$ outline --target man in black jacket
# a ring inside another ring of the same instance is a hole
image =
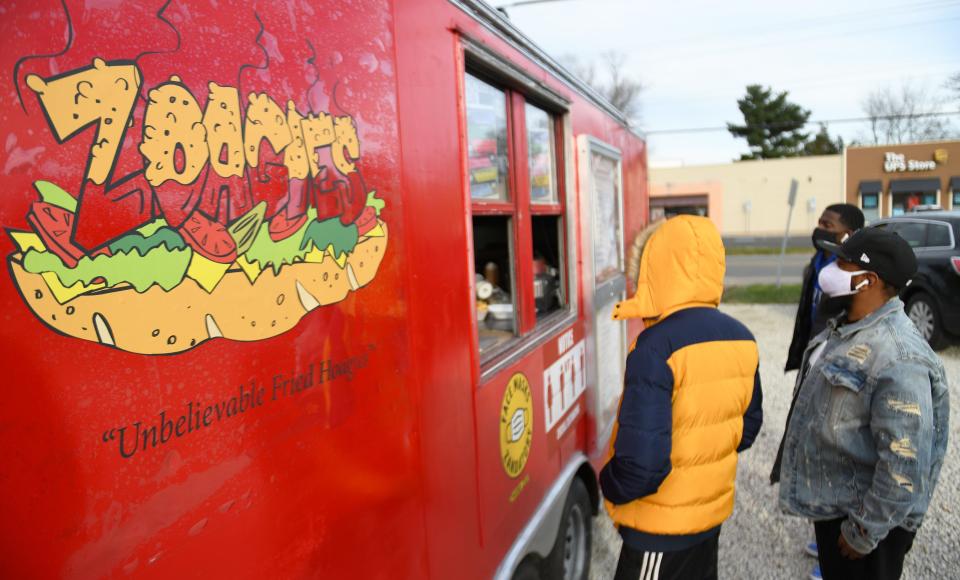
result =
[[[793,337],[788,353],[785,372],[799,369],[803,354],[810,340],[825,328],[826,321],[840,314],[850,300],[844,298],[834,299],[824,296],[819,288],[818,277],[820,270],[835,261],[835,257],[818,249],[804,272],[802,291],[794,328]],[[846,237],[864,226],[865,220],[862,211],[852,204],[834,204],[825,209],[812,236],[815,248],[818,239],[840,243]]]

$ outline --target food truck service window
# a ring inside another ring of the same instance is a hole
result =
[[[559,173],[561,119],[506,83],[502,86],[496,84],[497,75],[476,73],[468,69],[464,77],[466,147],[473,234],[474,282],[478,346],[482,364],[507,351],[511,345],[569,312],[567,262],[563,191]]]
[[[557,153],[559,144],[555,136],[562,131],[555,116],[527,102],[525,107],[527,163],[531,209],[531,228],[533,247],[533,290],[537,323],[549,319],[550,315],[563,309],[566,304],[566,280],[565,271],[563,210],[558,193]]]

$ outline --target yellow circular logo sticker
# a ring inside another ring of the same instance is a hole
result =
[[[533,410],[531,386],[527,378],[522,373],[516,373],[511,377],[506,388],[501,406],[500,427],[500,449],[503,466],[509,477],[514,478],[518,477],[525,467],[530,454],[533,432]]]

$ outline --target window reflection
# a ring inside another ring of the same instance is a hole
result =
[[[476,200],[495,200],[506,201],[508,197],[508,164],[506,96],[504,92],[468,74],[465,77],[468,159],[471,197]]]
[[[558,203],[555,174],[554,122],[552,118],[547,112],[527,103],[525,112],[527,135],[528,161],[530,184],[530,195],[532,203]]]

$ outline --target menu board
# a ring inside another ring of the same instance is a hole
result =
[[[593,216],[594,275],[596,284],[598,284],[622,272],[621,244],[621,227],[619,161],[592,151],[591,156],[592,193],[594,202]]]

